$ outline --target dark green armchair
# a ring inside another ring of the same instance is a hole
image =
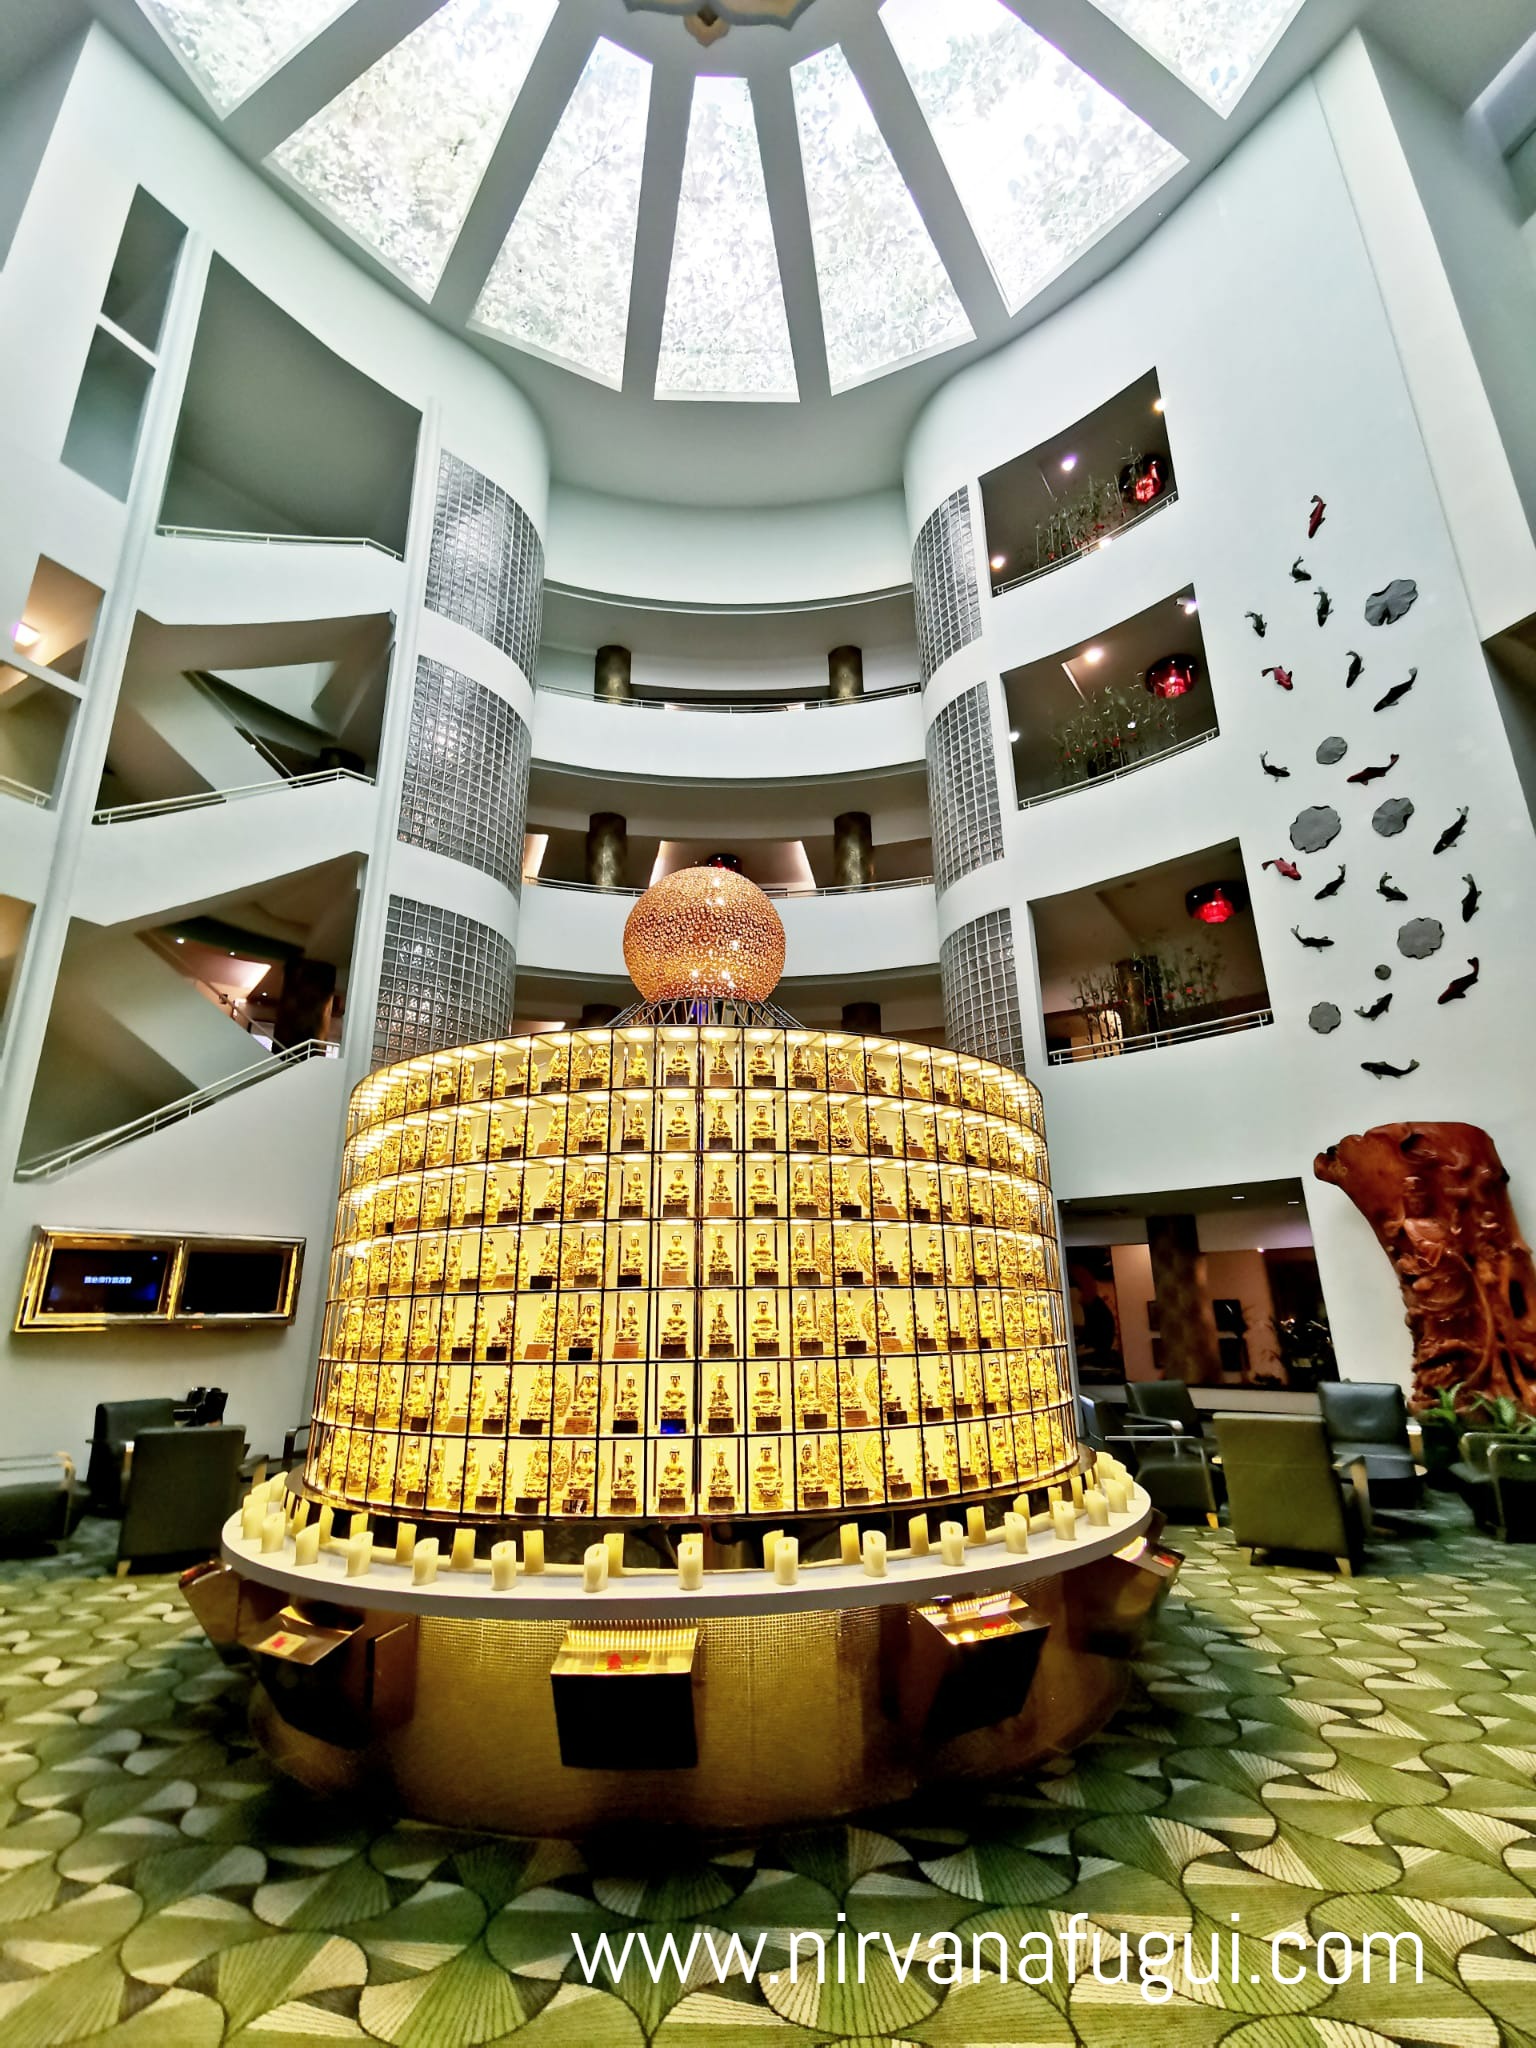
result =
[[[1356,1489],[1342,1480],[1335,1468],[1333,1448],[1321,1419],[1306,1416],[1217,1414],[1215,1427],[1226,1486],[1232,1536],[1251,1564],[1255,1552],[1270,1551],[1312,1553],[1332,1556],[1344,1576],[1352,1576],[1362,1563],[1365,1521]]]
[[[126,1485],[118,1549],[119,1576],[136,1564],[159,1563],[217,1554],[221,1529],[238,1504],[241,1490],[240,1465],[246,1449],[243,1427],[232,1424],[193,1428],[146,1428],[136,1434]]]

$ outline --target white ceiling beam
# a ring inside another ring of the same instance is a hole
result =
[[[792,89],[787,69],[752,77],[750,87],[800,400],[831,398],[819,285]]]
[[[629,319],[623,381],[624,396],[650,400],[654,395],[691,109],[693,75],[687,68],[656,65],[653,74],[637,223]]]
[[[444,0],[356,0],[240,102],[223,123],[226,135],[236,147],[258,159],[265,157],[396,45],[438,11]]]
[[[1009,332],[1008,311],[989,263],[945,167],[941,153],[892,46],[877,18],[874,14],[844,30],[842,48],[979,341],[990,344]]]
[[[452,325],[463,326],[470,316],[598,38],[593,20],[578,10],[561,9],[549,27],[496,146],[432,300],[432,311]]]
[[[1003,5],[1149,124],[1191,162],[1211,160],[1229,141],[1227,121],[1189,86],[1099,8],[1082,0],[1002,0]]]

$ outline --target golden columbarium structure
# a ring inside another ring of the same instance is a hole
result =
[[[632,1812],[726,1825],[849,1808],[938,1772],[1006,1768],[1094,1724],[1116,1692],[1114,1655],[1177,1563],[1147,1547],[1148,1505],[1113,1459],[1081,1461],[1039,1094],[1026,1078],[969,1054],[854,1032],[803,1029],[769,1002],[784,961],[783,926],[763,893],[726,868],[674,873],[635,905],[624,954],[642,1000],[608,1026],[538,1034],[416,1057],[367,1078],[352,1099],[311,1435],[303,1473],[278,1482],[228,1529],[225,1569],[188,1589],[226,1649],[257,1660],[263,1738],[290,1770],[329,1784],[382,1757],[412,1811],[518,1827],[577,1826]],[[519,1716],[511,1763],[486,1734],[511,1709]],[[827,1748],[813,1732],[840,1701],[844,1734]]]

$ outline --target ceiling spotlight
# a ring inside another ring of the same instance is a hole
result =
[[[1008,736],[1011,743],[1017,743],[1020,737],[1020,732],[1016,729],[1011,729]]]
[[[1060,466],[1063,472],[1071,472],[1077,466],[1078,458],[1075,453],[1068,453],[1061,459]]]
[[[1097,543],[1098,550],[1107,550],[1111,543],[1112,536],[1107,534],[1100,537]]]
[[[1082,658],[1086,662],[1091,665],[1095,665],[1103,660],[1105,651],[1102,646],[1094,645],[1085,649]]]
[[[1164,410],[1164,405],[1160,396],[1153,401],[1152,409],[1155,414],[1161,415]]]
[[[28,652],[37,645],[41,638],[41,630],[22,619],[12,627],[11,636],[14,646],[24,653]]]
[[[1242,1201],[1246,1199],[1245,1195],[1241,1194],[1235,1194],[1231,1197],[1233,1201]]]
[[[1008,559],[1006,555],[999,554],[990,557],[990,566],[993,571],[999,571],[1006,567]]]
[[[1188,597],[1178,600],[1186,616],[1193,616],[1198,611],[1198,600],[1193,597]]]

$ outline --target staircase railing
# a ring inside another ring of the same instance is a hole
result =
[[[104,825],[208,807],[238,801],[280,789],[297,789],[344,781],[354,782],[370,787],[374,786],[374,778],[349,769],[335,768],[282,777],[224,790],[201,791],[187,795],[101,808],[93,814],[92,824]]]
[[[237,716],[208,678],[198,670],[183,671],[187,681],[216,709],[226,722],[283,781],[295,779],[287,765],[265,740]]]
[[[312,1038],[267,1057],[216,1082],[123,1125],[19,1164],[14,1177],[19,1181],[48,1181],[147,1135],[170,1126],[235,1095],[280,1072],[315,1059],[339,1056],[340,1046]]]

